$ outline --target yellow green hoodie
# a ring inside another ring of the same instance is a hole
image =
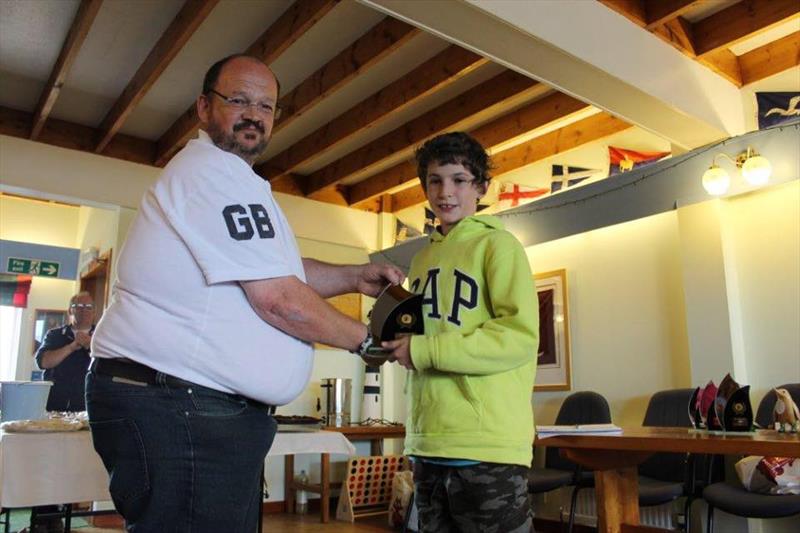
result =
[[[535,375],[538,344],[538,300],[526,254],[517,239],[505,230],[498,218],[490,216],[472,216],[462,220],[444,236],[437,231],[431,237],[431,242],[413,258],[409,275],[412,292],[424,294],[423,307],[425,334],[411,338],[411,357],[416,370],[410,372],[408,386],[410,401],[405,448],[405,455],[461,459],[530,466],[534,433],[531,397]]]

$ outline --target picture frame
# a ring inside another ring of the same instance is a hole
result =
[[[569,321],[567,277],[565,268],[553,271],[535,274],[534,278],[539,304],[540,345],[537,354],[537,370],[534,391],[571,391],[571,355]]]
[[[33,328],[33,336],[32,353],[35,354],[44,339],[47,332],[51,329],[62,326],[68,322],[68,310],[46,309],[35,309],[34,313]]]

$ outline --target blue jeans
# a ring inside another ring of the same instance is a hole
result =
[[[125,519],[127,530],[132,532],[185,533],[217,532],[250,533],[256,531],[260,498],[260,475],[265,457],[275,436],[277,425],[265,406],[243,398],[172,378],[167,385],[166,375],[157,374],[156,385],[135,384],[90,371],[86,378],[86,402],[94,445],[110,476],[109,490],[117,510]]]

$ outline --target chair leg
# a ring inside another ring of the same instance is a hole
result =
[[[707,514],[707,524],[706,533],[713,533],[713,521],[714,509],[713,505],[709,503],[708,505]]]
[[[686,497],[686,500],[684,504],[684,529],[685,533],[690,533],[691,527],[691,506],[694,500],[694,499],[691,495]]]
[[[571,499],[569,518],[568,525],[568,533],[572,533],[574,524],[575,508],[577,497],[579,490],[582,488],[577,485],[573,489]]]

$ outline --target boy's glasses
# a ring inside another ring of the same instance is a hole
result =
[[[72,309],[86,310],[95,308],[93,304],[71,304],[70,307]]]
[[[235,96],[229,97],[222,94],[215,90],[212,89],[208,92],[212,93],[220,98],[229,106],[239,111],[243,111],[248,108],[253,107],[262,114],[273,115],[275,121],[280,117],[281,111],[281,107],[265,102],[252,102],[245,97],[239,96]]]

